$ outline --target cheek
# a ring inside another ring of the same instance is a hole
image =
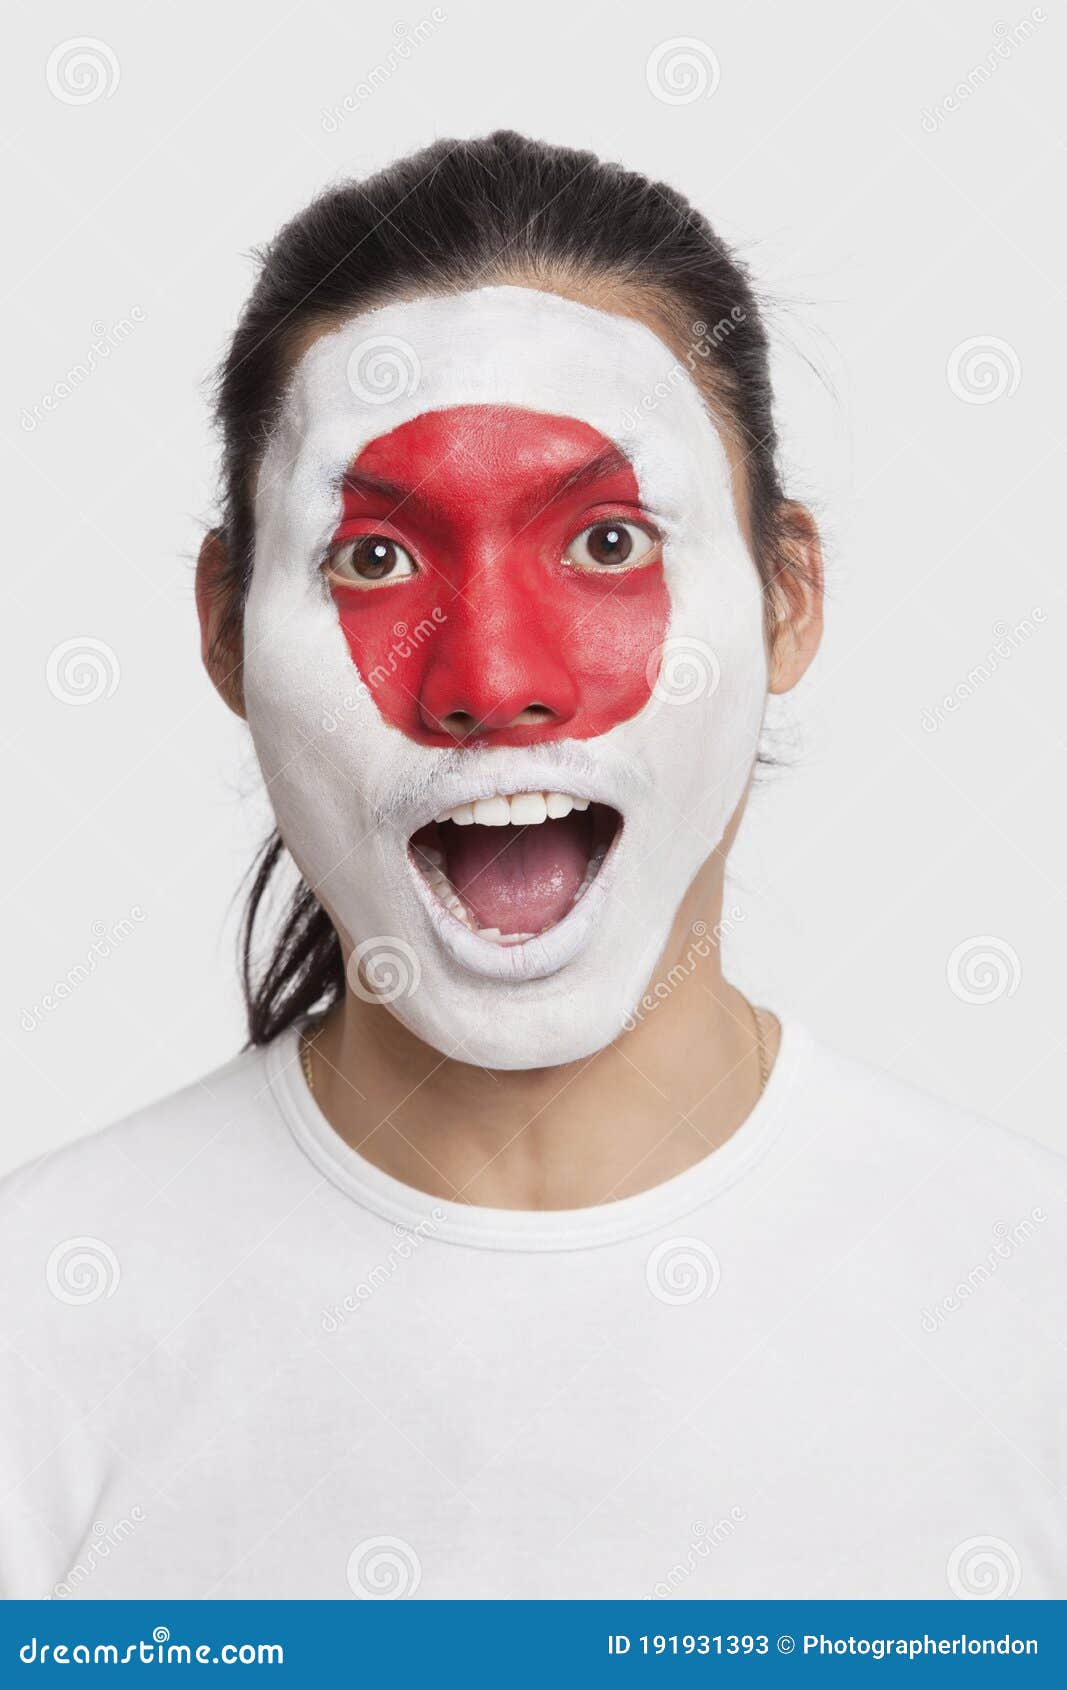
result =
[[[498,567],[488,565],[464,585],[428,572],[404,586],[364,591],[333,587],[334,602],[351,658],[384,720],[421,744],[440,745],[452,742],[432,725],[444,699],[493,724],[489,736],[496,745],[597,737],[640,712],[651,695],[670,618],[670,596],[661,563],[618,576],[586,574],[561,566],[516,568],[514,559]],[[553,720],[512,731],[492,714],[502,706],[513,715],[532,702],[550,707]]]
[[[661,648],[667,635],[670,616],[670,597],[661,562],[649,567],[618,578],[594,576],[571,577],[570,590],[553,604],[554,619],[539,623],[533,605],[530,609],[531,639],[550,641],[554,638],[580,685],[580,737],[599,735],[636,715],[647,703],[658,675]]]

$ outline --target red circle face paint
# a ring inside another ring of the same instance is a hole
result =
[[[354,584],[331,573],[331,589],[351,657],[385,721],[423,745],[523,745],[598,736],[641,711],[655,681],[654,656],[666,635],[670,603],[655,531],[645,516],[632,467],[614,444],[586,423],[513,407],[462,406],[424,414],[367,444],[345,476],[342,515],[330,552],[362,537],[381,537],[382,577]],[[637,566],[582,566],[568,559],[583,532],[613,521],[632,525],[652,537],[647,560]]]

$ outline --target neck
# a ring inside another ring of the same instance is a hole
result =
[[[750,1004],[723,976],[716,935],[721,909],[721,888],[709,919],[684,908],[632,1026],[590,1059],[554,1068],[493,1072],[449,1059],[416,1039],[385,1009],[348,994],[327,1019],[315,1040],[312,1056],[316,1100],[337,1132],[369,1161],[404,1183],[444,1200],[504,1208],[561,1209],[590,1206],[637,1193],[673,1177],[721,1146],[753,1108],[761,1088],[759,1040]],[[767,1060],[773,1059],[777,1032],[765,1016]]]

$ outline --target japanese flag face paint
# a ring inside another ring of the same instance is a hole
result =
[[[245,624],[245,696],[249,722],[283,838],[343,937],[352,989],[382,998],[417,1035],[449,1056],[498,1068],[533,1068],[587,1057],[613,1039],[646,986],[691,879],[719,842],[741,797],[755,757],[767,682],[760,581],[737,522],[724,448],[702,399],[665,344],[641,324],[533,290],[494,288],[386,306],[315,342],[298,365],[258,477],[256,553]]]

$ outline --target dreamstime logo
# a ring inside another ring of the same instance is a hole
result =
[[[953,394],[964,402],[973,405],[984,405],[1015,394],[1021,379],[1021,364],[1015,349],[1007,342],[994,336],[979,335],[958,343],[949,354],[946,365],[946,374],[949,387]]]
[[[422,618],[412,626],[401,620],[392,625],[393,640],[382,661],[369,671],[365,685],[372,691],[382,686],[405,664],[410,661],[426,639],[448,620],[448,615],[442,606],[434,606],[428,616]],[[322,730],[329,734],[336,732],[344,715],[356,710],[361,693],[350,692],[345,694],[336,709],[323,713]]]
[[[1002,1220],[993,1226],[993,1241],[983,1261],[971,1267],[964,1278],[958,1281],[953,1289],[930,1307],[923,1307],[921,1323],[925,1332],[934,1333],[943,1326],[951,1314],[960,1311],[972,1297],[978,1294],[1007,1261],[1030,1240],[1048,1217],[1046,1211],[1036,1204],[1029,1213],[1010,1225]]]
[[[340,104],[321,113],[320,125],[327,134],[337,133],[345,119],[371,98],[410,57],[416,48],[424,43],[433,33],[435,28],[447,20],[447,15],[441,7],[435,6],[427,17],[423,17],[412,27],[401,21],[394,24],[395,44],[386,55],[384,60],[374,65],[351,93],[345,95]]]
[[[74,1237],[61,1242],[51,1251],[46,1268],[46,1281],[53,1296],[66,1304],[81,1305],[112,1297],[117,1289],[120,1279],[120,1265],[112,1249],[103,1241],[93,1237]]]
[[[691,325],[691,336],[683,359],[674,361],[663,376],[630,407],[622,414],[621,425],[623,433],[632,433],[642,419],[653,413],[672,392],[684,387],[689,377],[695,374],[699,361],[709,359],[748,318],[744,307],[735,305],[711,327],[704,320],[695,320]]]
[[[145,1521],[146,1515],[141,1505],[133,1505],[128,1516],[123,1516],[111,1527],[100,1521],[94,1522],[90,1539],[82,1552],[82,1557],[68,1572],[65,1578],[52,1587],[52,1597],[58,1599],[72,1596],[78,1586],[86,1581],[103,1561],[136,1531],[137,1526]]]
[[[646,1281],[649,1289],[658,1300],[668,1305],[687,1305],[711,1297],[718,1288],[721,1277],[721,1266],[715,1252],[702,1240],[690,1237],[680,1237],[665,1241],[652,1250],[646,1262]]]
[[[169,1626],[159,1625],[152,1628],[150,1639],[143,1636],[131,1641],[129,1629],[124,1627],[119,1633],[119,1641],[100,1639],[100,1627],[96,1628],[96,1640],[55,1643],[34,1635],[19,1650],[19,1661],[27,1666],[39,1662],[49,1666],[70,1664],[104,1667],[130,1664],[180,1666],[219,1664],[272,1666],[285,1664],[285,1649],[281,1643],[256,1642],[190,1643],[174,1641]]]
[[[719,85],[721,70],[717,56],[708,44],[697,38],[682,37],[666,40],[654,48],[646,63],[646,79],[649,90],[658,101],[671,105],[684,105],[712,95]]]
[[[412,995],[417,991],[421,978],[421,968],[414,948],[396,936],[375,936],[363,940],[354,947],[347,964],[348,982],[355,995],[365,1002],[389,1004]]]
[[[20,415],[20,425],[24,432],[32,433],[67,399],[72,396],[132,333],[135,327],[146,320],[146,314],[138,303],[131,307],[129,314],[106,326],[98,321],[90,324],[91,342],[85,355],[70,366],[59,380],[31,406],[24,407]]]
[[[1000,618],[992,627],[994,641],[982,660],[971,668],[965,678],[961,681],[935,705],[924,710],[921,719],[923,731],[932,733],[988,680],[1026,643],[1048,618],[1042,606],[1034,606],[1028,616],[1024,616],[1012,626]]]
[[[948,1584],[955,1596],[966,1599],[1005,1599],[1014,1595],[1020,1584],[1022,1571],[1018,1555],[1012,1545],[999,1537],[983,1536],[968,1539],[955,1546],[945,1567]]]
[[[680,635],[669,637],[651,653],[646,666],[646,678],[654,698],[661,703],[689,704],[714,694],[720,684],[721,670],[717,656],[706,643],[694,637]]]
[[[347,381],[354,395],[365,403],[379,405],[410,396],[416,392],[421,378],[421,365],[415,349],[406,341],[398,337],[381,335],[368,338],[355,347],[349,357],[346,368]]]
[[[702,920],[695,921],[690,929],[692,937],[681,960],[674,963],[668,971],[649,988],[623,1022],[623,1030],[630,1032],[673,993],[675,989],[694,974],[700,960],[706,960],[728,935],[746,919],[742,907],[735,903],[709,932],[708,924]]]
[[[1043,7],[1036,6],[1028,16],[1013,26],[1000,19],[993,26],[994,46],[981,62],[972,66],[951,91],[932,107],[924,109],[921,116],[921,127],[927,134],[932,134],[973,95],[989,82],[1004,62],[1009,59],[1018,48],[1032,39],[1037,27],[1046,21],[1048,16]]]
[[[331,1334],[340,1330],[348,1316],[356,1312],[410,1260],[423,1241],[433,1236],[446,1216],[440,1207],[435,1207],[427,1218],[412,1228],[394,1225],[395,1241],[384,1261],[379,1261],[340,1303],[323,1309],[320,1322],[324,1332]]]
[[[55,46],[47,61],[46,80],[50,93],[64,104],[86,105],[103,98],[112,98],[119,84],[120,68],[116,56],[109,45],[95,38],[84,37],[70,39]]]
[[[949,987],[956,997],[967,1004],[987,1004],[1015,994],[1021,980],[1021,964],[1017,953],[1007,941],[992,935],[979,935],[964,940],[951,952],[946,965],[946,975]]]
[[[428,617],[423,617],[412,627],[401,620],[393,626],[394,640],[386,654],[384,662],[376,664],[368,673],[367,684],[373,690],[381,686],[392,676],[396,674],[398,666],[408,662],[426,639],[448,620],[447,612],[440,606],[434,606]]]
[[[674,1564],[652,1588],[649,1599],[653,1600],[669,1598],[697,1570],[700,1560],[706,1559],[712,1551],[733,1536],[738,1524],[748,1519],[745,1509],[736,1504],[727,1515],[715,1522],[711,1527],[700,1521],[694,1522],[691,1528],[691,1538],[684,1559]]]
[[[135,930],[134,924],[142,922],[146,916],[140,905],[133,905],[128,916],[110,926],[95,920],[91,925],[92,941],[83,959],[71,967],[63,978],[54,982],[53,986],[36,1003],[22,1009],[19,1022],[23,1030],[28,1032],[36,1029],[50,1013],[91,977],[100,962],[110,956]]]
[[[366,1539],[353,1549],[347,1563],[346,1578],[353,1595],[360,1599],[400,1599],[413,1596],[421,1581],[421,1563],[413,1547],[403,1539],[387,1536]]]
[[[113,696],[118,686],[121,672],[118,657],[112,648],[101,640],[88,636],[79,636],[60,643],[49,654],[46,667],[47,685],[53,696],[64,704],[82,706]]]

